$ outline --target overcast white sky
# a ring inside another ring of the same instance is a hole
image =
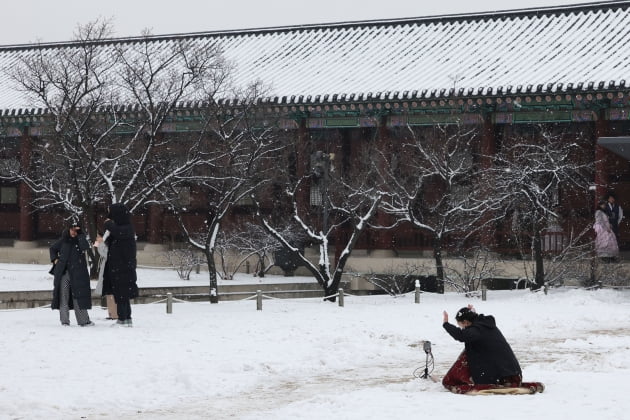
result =
[[[414,17],[551,6],[585,3],[590,1],[552,0],[441,0],[437,1],[417,0],[319,0],[311,2],[291,0],[21,0],[4,3],[1,11],[0,45],[62,41],[71,40],[76,26],[100,18],[112,18],[117,37],[140,35],[143,29],[150,29],[153,34],[167,34],[280,26],[349,21]]]

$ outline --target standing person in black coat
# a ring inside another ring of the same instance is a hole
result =
[[[606,197],[606,214],[608,215],[611,228],[615,235],[618,244],[620,244],[620,238],[619,225],[624,217],[623,210],[620,205],[616,201],[616,197],[613,193],[609,193]]]
[[[74,309],[77,324],[81,326],[94,326],[89,317],[88,310],[91,309],[91,294],[90,279],[85,256],[85,252],[90,246],[79,225],[73,224],[70,228],[63,231],[60,239],[49,248],[51,262],[55,264],[52,271],[54,275],[54,287],[51,308],[60,310],[60,322],[65,326],[70,325],[69,310]]]
[[[456,362],[443,379],[442,383],[446,388],[455,393],[494,392],[524,393],[543,392],[544,386],[540,383],[523,383],[521,368],[510,346],[497,326],[494,317],[490,315],[477,314],[471,304],[457,312],[456,319],[459,327],[448,323],[448,313],[443,311],[443,328],[456,340],[465,343],[465,348]]]
[[[131,214],[123,203],[111,204],[104,226],[105,233],[103,236],[108,248],[108,255],[104,270],[104,283],[109,283],[116,303],[118,317],[117,324],[132,326],[131,309],[130,300],[138,296],[136,268],[136,239],[135,232],[131,223]]]

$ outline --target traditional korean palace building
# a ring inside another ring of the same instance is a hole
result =
[[[508,136],[532,124],[555,124],[578,127],[592,138],[595,198],[612,189],[623,207],[630,209],[630,167],[628,163],[630,145],[617,137],[630,136],[630,1],[606,1],[589,4],[471,14],[411,18],[157,36],[149,37],[157,49],[183,37],[196,43],[219,44],[227,60],[234,64],[233,82],[243,86],[257,79],[271,87],[271,93],[258,105],[296,140],[311,133],[334,142],[343,138],[360,147],[361,139],[394,135],[396,127],[446,125],[457,121],[480,127],[482,151],[493,152],[498,137]],[[70,42],[0,47],[0,118],[7,129],[2,140],[20,150],[29,145],[28,139],[42,135],[49,111],[35,106],[5,75],[20,57],[41,49],[51,54],[74,45]],[[0,186],[0,236],[22,244],[57,236],[59,229],[52,216],[32,211],[27,187],[8,183]],[[148,211],[136,224],[140,240],[157,244],[165,240],[173,229],[163,215]],[[417,233],[395,232],[364,245],[385,251],[393,247],[417,249],[427,245]],[[183,103],[163,130],[168,133],[189,130],[188,114],[199,104]],[[140,37],[102,41],[102,52],[139,41]],[[591,221],[592,201],[581,208],[585,220]],[[630,229],[622,225],[622,243],[630,242]],[[597,143],[599,138],[608,138],[605,147]]]

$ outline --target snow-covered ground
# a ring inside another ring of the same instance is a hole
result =
[[[412,295],[395,298],[386,296],[346,297],[344,307],[317,299],[293,300],[265,300],[260,312],[252,300],[218,303],[175,303],[172,314],[167,314],[163,303],[133,306],[134,328],[114,326],[100,307],[89,311],[96,326],[84,328],[75,326],[61,327],[57,312],[46,308],[0,311],[2,338],[0,342],[0,418],[5,419],[349,419],[533,419],[625,419],[630,409],[627,380],[630,375],[630,291],[552,289],[548,295],[526,291],[489,291],[487,302],[454,294],[423,294],[419,305]],[[441,327],[443,309],[451,313],[471,302],[480,312],[494,315],[520,361],[527,381],[543,381],[547,388],[543,394],[512,396],[465,396],[448,393],[439,383],[413,376],[424,369],[423,339],[432,341],[435,360],[434,378],[442,377],[462,349]],[[52,281],[44,266],[0,265],[0,290],[50,288]],[[172,271],[139,270],[140,285],[181,284]],[[207,284],[203,274],[191,279],[191,284]]]
[[[31,264],[8,264],[0,263],[0,291],[31,290],[52,290],[53,277],[48,273],[50,266]],[[144,268],[139,270],[138,283],[139,287],[184,286],[204,286],[209,284],[208,272],[191,273],[190,280],[185,281],[180,279],[173,269],[154,269]],[[219,280],[219,286],[223,284],[254,284],[267,282],[280,283],[315,282],[314,278],[300,277],[268,276],[264,278],[255,277],[251,275],[237,273],[233,281]],[[96,283],[92,282],[93,290]]]

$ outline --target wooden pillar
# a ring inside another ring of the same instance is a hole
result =
[[[147,243],[144,248],[145,251],[162,251],[168,248],[168,245],[163,244],[164,223],[163,219],[164,215],[164,209],[161,205],[155,204],[150,204],[148,207],[148,218],[146,226],[146,231]],[[165,138],[165,133],[160,132],[156,134],[156,139],[157,143],[165,144],[164,140]],[[164,150],[156,152],[160,153],[164,153],[168,151]]]
[[[494,125],[493,125],[491,116],[492,115],[488,114],[484,117],[481,129],[481,138],[480,151],[482,156],[481,159],[481,164],[484,169],[489,169],[492,165],[492,159],[496,152],[496,141],[494,133]]]
[[[153,204],[149,206],[149,210],[147,228],[147,240],[149,244],[156,245],[162,245],[163,221],[163,210],[159,205]]]
[[[372,251],[372,255],[377,254],[378,256],[391,257],[396,256],[393,248],[394,234],[392,229],[388,229],[386,230],[382,230],[372,233],[375,238],[375,250]],[[377,148],[390,157],[392,152],[391,138],[390,138],[387,124],[388,120],[388,116],[384,116],[379,119],[379,125],[376,139],[377,143]],[[379,211],[376,217],[377,224],[383,226],[391,225],[391,216]]]
[[[597,205],[598,200],[602,198],[606,193],[609,187],[609,176],[606,165],[609,152],[601,146],[597,144],[597,140],[601,137],[605,137],[609,135],[609,123],[605,118],[605,113],[603,110],[598,115],[598,117],[595,123],[595,135],[594,141],[595,145],[594,150],[595,167],[594,182],[595,186],[594,207]]]
[[[18,203],[20,211],[19,220],[19,242],[31,242],[34,238],[34,228],[33,209],[31,205],[32,201],[32,191],[24,182],[20,182],[18,188]],[[29,171],[31,166],[32,148],[32,139],[29,130],[26,126],[21,137],[20,148],[20,166],[22,171]]]
[[[491,168],[493,164],[493,158],[496,153],[496,147],[495,128],[493,123],[491,114],[485,114],[481,127],[480,151],[481,157],[481,163],[482,170],[487,170]],[[483,229],[479,239],[482,246],[491,249],[494,244],[494,229]],[[487,190],[481,192],[485,198],[492,193]]]
[[[299,178],[307,174],[311,170],[310,165],[311,154],[309,138],[309,134],[306,123],[307,123],[306,118],[299,119],[297,134],[295,153],[297,178]],[[298,192],[296,198],[297,205],[300,210],[308,209],[310,205],[310,193],[309,188],[301,188]]]

